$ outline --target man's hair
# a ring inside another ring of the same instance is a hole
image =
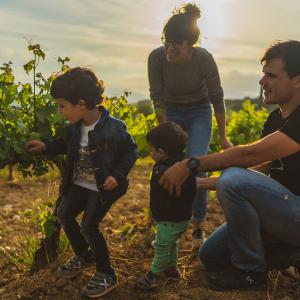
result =
[[[77,67],[69,70],[64,73],[59,74],[54,80],[51,86],[50,94],[54,99],[63,98],[70,102],[74,105],[78,103],[80,99],[84,100],[88,109],[92,109],[101,104],[104,98],[103,94],[104,92],[104,86],[102,81],[98,79],[94,72],[92,70],[85,68]]]
[[[196,21],[200,18],[201,14],[200,8],[196,5],[191,3],[186,3],[179,8],[175,10],[164,27],[162,35],[165,39],[169,40],[182,41],[187,40],[190,45],[194,45],[199,39],[200,31]]]
[[[160,124],[156,127],[150,130],[146,136],[146,139],[148,143],[157,149],[159,148],[165,151],[169,155],[176,155],[182,153],[186,146],[187,140],[187,135],[181,127],[175,123],[171,122],[165,122]]]
[[[292,78],[300,74],[300,42],[295,40],[290,40],[288,41],[277,41],[272,44],[266,51],[264,55],[261,59],[261,63],[267,63],[271,60],[277,58],[282,59],[285,65],[285,69],[287,72],[289,77]]]

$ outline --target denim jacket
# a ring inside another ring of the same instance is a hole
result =
[[[137,146],[131,136],[127,131],[126,126],[124,122],[109,115],[109,112],[103,107],[99,107],[102,113],[98,122],[95,126],[94,130],[89,131],[88,136],[88,148],[90,153],[95,179],[99,192],[107,176],[113,176],[118,182],[119,186],[127,187],[128,183],[127,176],[130,170],[133,166],[138,156]],[[62,194],[68,188],[72,181],[74,169],[74,164],[78,158],[78,152],[81,136],[81,121],[70,125],[65,138],[57,139],[50,141],[45,141],[46,149],[46,154],[54,155],[67,154],[66,168],[63,175]]]

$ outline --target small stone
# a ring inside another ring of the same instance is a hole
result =
[[[20,221],[21,217],[18,215],[14,215],[12,218],[12,220],[16,222]]]
[[[286,297],[281,298],[281,300],[294,300],[290,297],[288,296],[284,296]]]
[[[54,295],[58,293],[59,292],[57,288],[55,287],[54,287],[50,289],[49,294]]]
[[[144,185],[139,183],[135,185],[135,188],[140,189],[144,189]]]
[[[74,287],[70,284],[66,286],[63,288],[64,293],[65,292],[70,293],[74,293],[75,291],[74,292]]]
[[[13,207],[13,205],[9,204],[5,204],[7,205],[2,206],[2,210],[6,211],[4,212],[8,212],[12,211]]]
[[[56,288],[61,289],[65,287],[68,283],[68,282],[65,278],[61,278],[55,282],[57,283],[55,284]]]
[[[178,294],[170,294],[169,296],[168,294],[168,299],[171,300],[180,300],[181,298],[182,297]]]

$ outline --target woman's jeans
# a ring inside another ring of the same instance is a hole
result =
[[[295,251],[299,254],[300,246],[300,196],[296,196],[278,182],[267,176],[255,171],[239,168],[229,168],[224,170],[217,183],[217,193],[218,199],[223,209],[227,223],[218,228],[215,232],[211,234],[207,240],[200,249],[199,256],[207,271],[217,271],[228,267],[232,265],[240,269],[250,271],[265,271],[266,269],[281,268],[289,266],[292,262],[292,256]]]
[[[64,196],[58,208],[57,214],[59,222],[60,222],[65,232],[76,255],[81,257],[85,257],[88,255],[90,247],[95,258],[97,271],[107,274],[113,273],[113,269],[111,267],[108,249],[104,236],[99,230],[99,224],[110,208],[113,203],[116,199],[103,199],[99,193],[73,184],[68,191],[67,195]],[[82,211],[84,212],[80,226],[77,222],[76,218]]]
[[[187,148],[189,157],[202,155],[207,154],[209,144],[211,137],[212,125],[212,121],[211,104],[202,104],[200,105],[190,106],[186,107],[182,106],[178,107],[167,107],[166,114],[167,112],[167,119],[180,125],[187,132],[188,136],[188,146]],[[200,222],[204,221],[205,216],[206,212],[207,200],[207,191],[199,191],[193,203],[193,207],[192,222]],[[197,176],[206,176],[206,173],[201,173]]]

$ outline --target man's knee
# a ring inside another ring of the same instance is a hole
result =
[[[231,167],[222,171],[222,173],[217,182],[216,186],[216,190],[219,191],[225,190],[228,188],[234,187],[238,185],[240,180],[241,179],[245,176],[244,175],[243,173],[247,170],[241,168],[235,167]]]

